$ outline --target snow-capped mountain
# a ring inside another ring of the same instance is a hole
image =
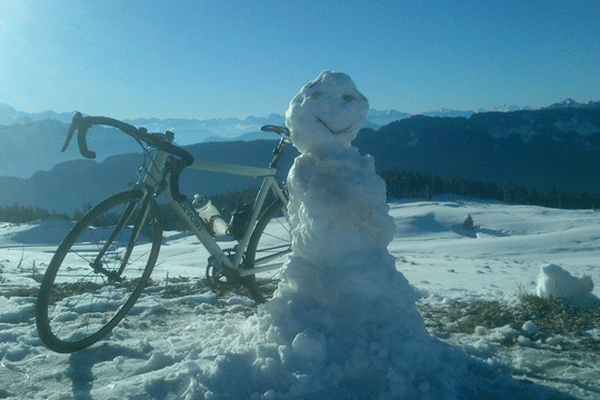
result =
[[[506,104],[499,107],[489,110],[484,108],[480,108],[476,110],[460,110],[448,108],[443,108],[435,110],[422,113],[421,115],[436,117],[463,117],[467,118],[474,114],[480,113],[491,112],[511,112],[525,110],[532,110],[532,108],[527,106],[523,107],[517,105],[511,104]]]
[[[592,100],[582,103],[580,103],[570,98],[568,98],[563,101],[555,103],[547,107],[541,109],[549,109],[572,108],[592,108],[600,106],[600,101],[592,101]]]
[[[0,125],[10,125],[16,123],[25,124],[38,121],[51,120],[59,121],[65,123],[70,123],[74,112],[57,113],[53,111],[47,111],[39,113],[28,113],[15,110],[14,108],[8,105],[0,103]]]
[[[380,126],[384,126],[392,122],[410,117],[412,114],[400,112],[392,109],[388,110],[382,110],[370,109],[367,117],[367,121],[373,124]]]
[[[0,104],[0,176],[28,178],[37,171],[48,171],[61,162],[80,159],[80,155],[75,151],[60,153],[73,113],[64,113],[58,114],[52,111],[34,114],[20,112],[9,106]],[[260,131],[260,127],[267,124],[284,125],[284,115],[272,114],[266,117],[248,117],[242,120],[236,118],[201,120],[177,119],[138,119],[124,121],[136,126],[143,126],[151,132],[164,132],[168,130],[175,132],[177,144],[184,145],[206,142],[229,141],[247,141],[261,139],[275,139],[277,135]],[[138,151],[138,145],[128,137],[113,129],[93,127],[88,136],[91,148],[95,148],[99,162],[110,156]]]
[[[232,140],[237,140],[239,137],[248,133],[255,133],[255,139],[266,138],[274,138],[273,134],[259,134],[261,126],[266,125],[282,125],[286,122],[283,115],[273,113],[265,117],[255,117],[251,116],[244,119],[232,118],[199,120],[197,119],[142,119],[126,120],[124,121],[135,126],[142,126],[153,132],[164,132],[168,130],[175,132],[177,140],[180,144],[193,144],[202,142]]]

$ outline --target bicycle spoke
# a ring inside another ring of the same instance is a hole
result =
[[[162,233],[158,208],[155,203],[141,203],[136,199],[140,192],[132,191],[116,195],[95,207],[75,226],[60,246],[48,267],[39,295],[36,319],[40,335],[46,344],[55,351],[64,352],[76,351],[93,343],[109,332],[131,307],[145,286],[157,257]],[[143,211],[143,207],[150,207],[150,214]],[[149,216],[140,222],[140,216],[145,214]],[[133,226],[123,223],[133,221]],[[142,235],[135,232],[147,232]],[[111,220],[118,223],[110,224]]]
[[[282,210],[284,206],[281,201],[276,201],[266,210],[257,223],[248,245],[245,267],[243,273],[245,275],[243,281],[250,291],[254,300],[260,303],[271,297],[277,285],[278,270],[285,261],[291,250],[291,230]],[[254,269],[268,268],[269,272],[263,272],[246,275]],[[273,267],[272,272],[269,267]]]

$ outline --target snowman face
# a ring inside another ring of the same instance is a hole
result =
[[[286,124],[291,131],[291,138],[294,145],[301,153],[309,152],[316,146],[334,144],[340,144],[349,147],[360,129],[364,124],[369,109],[368,100],[357,90],[355,85],[348,75],[339,72],[323,71],[316,80],[304,86],[301,90],[292,100],[286,115]]]

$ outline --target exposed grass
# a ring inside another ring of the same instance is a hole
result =
[[[536,295],[521,292],[519,295],[519,302],[516,308],[520,312],[523,317],[534,322],[539,330],[553,334],[559,334],[565,332],[580,335],[586,331],[596,328],[600,328],[600,307],[589,309],[578,308],[570,305],[561,298],[551,297],[540,297]]]
[[[0,295],[7,298],[16,297],[36,297],[39,290],[37,287],[15,287],[11,288],[0,290]]]
[[[134,279],[112,284],[100,284],[84,281],[72,283],[65,283],[54,285],[49,301],[51,303],[62,300],[67,297],[86,292],[93,292],[98,290],[105,286],[110,286],[124,288],[126,292],[132,292],[139,283],[139,279]],[[39,286],[33,287],[18,287],[8,288],[0,290],[0,295],[7,298],[16,297],[37,297],[39,290]],[[145,287],[154,286],[157,284],[150,278]]]
[[[163,289],[160,293],[162,297],[169,298],[203,292],[208,290],[205,280],[193,280],[188,277],[169,277],[168,275],[163,285],[162,283]]]
[[[434,333],[443,337],[453,334],[474,334],[479,326],[488,329],[502,328],[507,325],[532,341],[543,341],[552,336],[561,335],[573,337],[572,345],[590,351],[600,353],[600,341],[586,334],[587,331],[600,328],[600,308],[586,309],[573,307],[560,298],[546,298],[521,291],[518,295],[518,301],[511,305],[506,304],[495,301],[481,301],[466,303],[457,301],[442,305],[438,304],[434,305],[419,303],[417,308],[426,320],[428,328]],[[533,322],[539,331],[534,333],[525,331],[522,326],[529,321]],[[516,338],[502,342],[503,345],[510,346],[516,344]]]
[[[488,330],[509,326],[523,336],[534,342],[543,342],[553,336],[561,335],[573,340],[567,340],[568,347],[600,354],[600,340],[588,334],[589,330],[600,329],[600,307],[589,309],[573,307],[561,298],[551,297],[541,297],[521,290],[517,295],[517,301],[512,304],[497,301],[453,302],[445,304],[437,303],[432,304],[421,302],[417,304],[417,308],[424,318],[430,331],[440,337],[448,337],[453,334],[474,335],[480,326]],[[191,279],[187,277],[168,277],[165,281],[160,283],[150,279],[146,286],[155,288],[154,294],[166,298],[181,296],[212,290],[218,298],[228,297],[233,293],[249,296],[248,290],[239,282],[233,283],[203,279]],[[53,293],[53,301],[86,291],[97,290],[98,287],[75,283],[60,285]],[[13,287],[0,290],[0,295],[7,298],[16,297],[37,297],[38,287]],[[138,284],[137,279],[118,284],[129,292]],[[529,321],[534,322],[538,332],[525,331],[522,326]],[[510,338],[500,343],[506,346],[516,345],[516,338]],[[269,289],[276,290],[276,285],[272,282],[265,282]]]

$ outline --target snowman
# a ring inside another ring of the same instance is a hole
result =
[[[282,268],[279,286],[273,298],[259,307],[256,316],[247,319],[238,333],[225,343],[240,354],[221,355],[206,369],[204,383],[212,389],[208,398],[308,399],[499,399],[561,398],[543,395],[538,387],[509,381],[489,367],[435,339],[429,334],[415,306],[416,294],[402,274],[396,270],[394,259],[386,249],[396,231],[386,200],[385,184],[375,173],[373,158],[362,155],[350,144],[364,123],[369,103],[346,74],[324,70],[316,80],[304,86],[291,102],[285,118],[293,143],[301,153],[295,160],[287,178],[290,194],[289,210],[292,226],[292,255]],[[248,378],[231,385],[232,372]]]
[[[373,385],[393,379],[407,367],[394,368],[393,363],[420,358],[417,353],[428,347],[432,340],[415,306],[416,294],[406,279],[395,269],[395,260],[387,250],[396,229],[387,204],[385,183],[375,172],[373,157],[361,154],[351,143],[364,123],[369,108],[368,101],[358,90],[349,76],[339,72],[323,71],[316,80],[304,86],[292,100],[286,115],[286,125],[290,128],[292,143],[301,153],[295,160],[287,178],[290,194],[289,210],[292,228],[292,255],[283,267],[277,292],[271,301],[262,306],[270,339],[277,342],[281,360],[286,367],[299,371],[306,387],[336,386],[355,380]]]
[[[388,212],[385,183],[376,175],[373,157],[363,156],[351,144],[364,124],[369,107],[368,101],[358,90],[348,75],[339,72],[323,71],[316,80],[304,86],[292,100],[286,115],[286,125],[290,128],[292,143],[302,154],[296,158],[288,176],[288,184],[291,196],[289,206],[292,228],[293,256],[283,272],[283,284],[295,287],[296,296],[329,302],[328,295],[338,295],[337,289],[353,290],[346,281],[365,274],[372,274],[374,269],[384,274],[395,272],[394,261],[387,251],[387,247],[393,237],[395,226]],[[345,286],[339,287],[340,281]]]

